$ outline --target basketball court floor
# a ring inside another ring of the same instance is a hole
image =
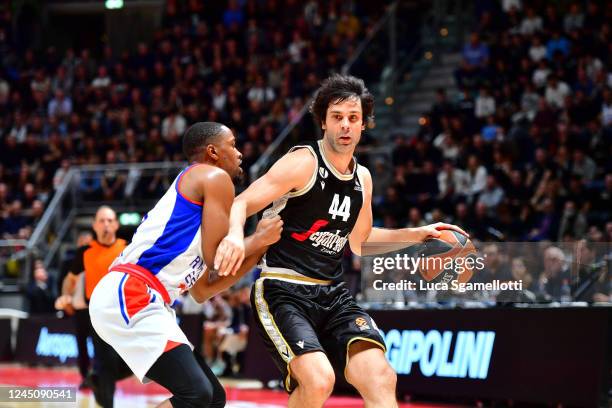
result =
[[[15,364],[0,364],[0,386],[53,387],[76,387],[81,380],[77,370],[71,367],[50,368],[36,367],[27,367]],[[285,392],[262,389],[260,383],[256,381],[221,379],[227,391],[227,408],[279,408],[287,406],[287,396]],[[115,408],[145,408],[154,407],[169,396],[168,392],[162,387],[154,383],[143,385],[133,376],[118,383],[115,398]],[[63,407],[94,408],[98,407],[90,390],[77,392],[77,403],[37,402],[12,402],[0,401],[0,408],[56,408]],[[363,407],[363,403],[359,398],[340,396],[332,396],[324,406],[331,408],[352,408]],[[419,403],[401,403],[400,408],[458,408],[458,405]]]

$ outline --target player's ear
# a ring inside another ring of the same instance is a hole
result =
[[[216,148],[213,144],[208,144],[206,147],[206,155],[212,159],[216,161],[217,160],[219,160],[219,155]]]
[[[326,129],[326,125],[324,121],[322,121],[321,123],[321,127],[324,131]]]

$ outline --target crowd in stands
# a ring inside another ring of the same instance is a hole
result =
[[[375,214],[380,224],[390,227],[417,226],[436,221],[448,221],[461,225],[478,240],[535,241],[568,241],[587,237],[594,242],[612,242],[612,88],[610,21],[612,10],[610,3],[597,1],[564,3],[507,1],[500,2],[477,2],[475,29],[462,49],[462,62],[454,74],[459,93],[454,97],[441,88],[416,138],[398,137],[394,151],[392,176],[376,178]],[[385,174],[384,163],[376,163],[374,173]]]
[[[60,50],[54,47],[38,50],[18,44],[10,10],[0,11],[0,239],[28,238],[53,195],[72,165],[183,161],[180,138],[189,125],[198,121],[218,121],[232,128],[242,152],[244,174],[285,126],[296,119],[309,96],[330,73],[337,72],[385,10],[364,1],[355,1],[350,8],[338,1],[230,1],[226,2],[166,1],[162,28],[155,32],[151,41],[139,43],[134,50],[119,52],[110,47]],[[248,331],[250,308],[247,285],[199,306],[186,303],[178,306],[183,312],[205,313],[207,322],[204,331],[204,355],[218,374],[232,375],[239,369]],[[84,199],[105,202],[124,198],[134,190],[128,175],[109,170],[80,180],[79,192]],[[50,284],[44,267],[38,262],[27,291],[31,313],[51,313],[56,284]],[[156,176],[138,194],[157,198],[164,192],[164,180]]]
[[[309,96],[324,77],[339,69],[384,10],[364,1],[354,2],[350,8],[338,2],[307,1],[230,1],[226,2],[166,1],[162,26],[149,42],[139,43],[135,50],[119,52],[106,45],[99,49],[58,49],[52,46],[40,51],[19,44],[14,32],[10,10],[0,11],[0,238],[28,238],[50,198],[71,165],[183,160],[180,137],[189,124],[203,120],[223,122],[232,128],[238,140],[246,172],[287,123],[295,119]],[[80,191],[85,197],[107,201],[122,198],[126,190],[126,177],[110,171],[81,182]]]
[[[240,2],[232,0],[224,4],[167,1],[162,25],[150,43],[139,43],[136,49],[119,53],[106,44],[101,50],[48,48],[42,52],[17,46],[10,10],[0,12],[0,237],[27,239],[53,193],[72,164],[86,164],[182,160],[180,137],[188,124],[205,118],[229,124],[237,135],[246,170],[287,123],[294,119],[321,79],[342,65],[382,11],[358,1],[351,10],[335,2]],[[610,6],[600,1],[555,4],[506,0],[498,2],[476,2],[476,28],[462,50],[463,60],[455,75],[460,95],[448,95],[442,88],[416,138],[397,137],[392,170],[383,163],[372,164],[377,180],[374,211],[379,224],[389,226],[416,226],[444,219],[463,225],[479,239],[566,240],[587,235],[595,241],[610,241],[612,230],[610,222],[612,106],[610,63]],[[81,182],[81,193],[93,199],[110,200],[123,197],[128,180],[111,171]]]

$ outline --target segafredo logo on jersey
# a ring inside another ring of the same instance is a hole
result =
[[[292,232],[291,237],[296,240],[302,242],[308,240],[311,242],[312,246],[316,248],[321,247],[322,252],[329,253],[337,253],[342,251],[348,239],[348,234],[344,236],[339,235],[340,231],[339,229],[334,232],[329,232],[327,231],[319,232],[320,229],[328,225],[330,221],[324,220],[316,220],[307,232],[299,233]]]
[[[416,330],[405,330],[401,331],[392,329],[385,335],[382,331],[387,347],[387,357],[390,363],[397,373],[407,375],[411,373],[414,366],[418,368],[423,376],[429,377],[433,376],[442,377],[479,379],[487,379],[495,337],[495,331],[460,331],[456,332],[431,330],[427,332]]]
[[[348,236],[343,236],[339,235],[340,231],[339,229],[334,232],[317,232],[312,234],[308,239],[312,242],[312,246],[316,248],[318,247],[322,247],[323,252],[328,252],[337,253],[342,251],[345,245],[348,240]]]

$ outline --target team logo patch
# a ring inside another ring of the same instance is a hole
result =
[[[325,168],[321,167],[319,169],[319,173],[322,178],[327,178],[329,174],[327,170]]]
[[[357,319],[356,317],[355,323],[359,328],[362,331],[366,330],[370,330],[370,327],[364,317],[358,317]]]
[[[354,190],[357,191],[362,191],[362,187],[358,180],[358,178],[355,178],[355,185]]]

